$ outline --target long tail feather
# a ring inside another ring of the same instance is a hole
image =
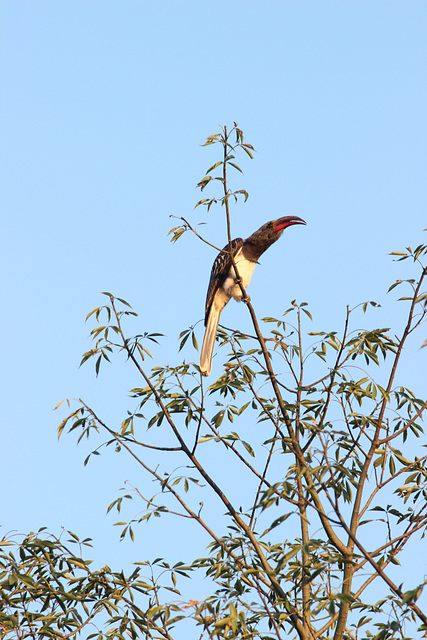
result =
[[[204,376],[209,376],[211,372],[212,357],[221,311],[212,305],[209,315],[200,357],[200,370]]]

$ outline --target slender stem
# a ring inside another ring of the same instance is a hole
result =
[[[378,441],[378,447],[394,439],[398,436],[404,432],[420,417],[423,412],[427,407],[427,399],[421,406],[414,416],[400,429],[392,434]]]
[[[393,363],[386,390],[386,394],[382,402],[380,412],[378,418],[375,434],[364,464],[359,481],[351,521],[350,528],[352,535],[355,535],[359,520],[359,515],[364,487],[370,465],[380,440],[380,432],[382,425],[385,411],[388,401],[388,397],[391,391],[397,368],[405,342],[411,328],[417,297],[426,272],[423,271],[415,291],[410,308],[406,325]]]
[[[396,585],[393,582],[384,572],[382,568],[372,557],[366,550],[347,526],[343,518],[341,516],[341,524],[347,532],[349,536],[367,560],[373,567],[377,573],[386,583],[393,592],[402,600],[404,599],[404,592]],[[408,605],[422,622],[427,626],[427,617],[414,602],[407,602]]]
[[[304,626],[310,628],[310,615],[309,602],[311,589],[308,574],[309,557],[308,556],[309,532],[307,514],[307,507],[301,475],[301,466],[297,457],[296,462],[298,471],[296,480],[298,497],[302,543],[301,557],[302,563],[302,576],[301,580],[302,588],[302,602]],[[298,327],[298,349],[299,353],[300,375],[297,384],[296,417],[296,436],[299,447],[300,425],[300,417],[301,399],[304,369],[301,322],[301,311],[299,307],[297,311]]]
[[[272,368],[271,360],[266,347],[265,342],[259,327],[255,312],[249,300],[246,303],[251,315],[252,320],[263,354],[268,374],[272,385],[284,420],[289,434],[288,444],[300,463],[303,474],[306,480],[307,488],[313,500],[316,509],[318,513],[324,529],[328,537],[337,550],[344,554],[347,552],[347,548],[336,534],[333,529],[325,512],[320,498],[313,481],[311,473],[299,444],[296,439],[290,418],[281,395],[275,375]]]
[[[271,444],[268,456],[265,465],[261,480],[259,483],[258,487],[254,501],[250,520],[249,525],[251,529],[253,528],[256,508],[258,503],[259,496],[267,473],[268,467],[271,461],[274,448],[276,442],[274,438]]]
[[[320,421],[315,433],[311,436],[305,445],[303,449],[304,453],[307,450],[319,431],[323,428],[324,423],[328,410],[331,399],[332,391],[335,379],[336,374],[340,366],[340,359],[342,355],[344,349],[348,328],[349,318],[350,314],[349,307],[347,304],[347,309],[345,325],[342,339],[341,344],[336,360],[335,365],[332,371],[330,378],[330,382],[328,386],[327,395],[325,402],[324,407]]]

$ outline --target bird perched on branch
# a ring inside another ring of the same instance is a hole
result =
[[[261,255],[282,235],[284,229],[295,224],[306,224],[304,220],[296,216],[287,216],[268,222],[246,239],[238,238],[231,241],[231,250],[239,277],[237,277],[231,258],[229,244],[219,253],[214,262],[211,273],[206,300],[205,323],[206,329],[200,359],[200,370],[203,375],[209,376],[211,372],[211,364],[213,351],[220,315],[225,306],[232,297],[239,302],[243,296],[240,282],[245,290],[249,284],[256,264]]]

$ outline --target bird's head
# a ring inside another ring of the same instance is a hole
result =
[[[297,216],[286,216],[266,223],[251,236],[260,240],[262,239],[268,246],[277,240],[282,234],[284,229],[295,224],[306,224],[306,222]]]
[[[255,256],[256,261],[282,234],[284,229],[295,224],[306,224],[304,220],[296,216],[286,216],[266,223],[245,241],[245,251],[247,255],[249,254]]]

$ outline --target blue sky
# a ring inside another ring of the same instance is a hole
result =
[[[249,290],[259,317],[280,315],[294,298],[309,302],[316,329],[339,329],[343,324],[346,305],[372,299],[384,305],[359,323],[401,328],[405,310],[385,291],[396,278],[413,276],[407,264],[393,263],[388,252],[425,242],[426,211],[427,6],[424,1],[239,1],[194,2],[1,0],[1,69],[2,333],[2,531],[29,531],[44,525],[57,532],[61,526],[95,538],[97,560],[115,565],[133,557],[135,547],[118,542],[118,533],[104,511],[125,480],[136,481],[116,455],[99,459],[85,469],[82,464],[87,448],[77,449],[71,437],[57,443],[55,429],[61,417],[51,409],[64,397],[81,397],[113,422],[123,419],[128,401],[125,394],[136,382],[126,366],[109,367],[97,380],[91,367],[78,368],[81,354],[91,347],[85,314],[103,302],[100,292],[106,290],[128,300],[139,314],[137,331],[158,331],[167,335],[152,364],[180,362],[176,340],[180,331],[202,319],[207,284],[214,251],[188,234],[173,246],[166,234],[175,223],[169,216],[184,216],[193,223],[207,222],[202,231],[215,245],[225,244],[224,212],[193,209],[200,196],[194,187],[217,157],[215,149],[200,147],[208,135],[236,120],[257,152],[253,161],[241,159],[245,176],[236,175],[231,186],[249,190],[249,202],[233,209],[232,235],[246,237],[267,220],[294,214],[306,219],[307,227],[292,227],[263,259]],[[413,341],[407,351],[406,385],[425,393],[426,351]],[[145,558],[165,544],[160,527],[141,529]],[[227,308],[224,323],[249,327],[243,308],[233,303]],[[272,299],[271,291],[279,282],[280,294]]]

